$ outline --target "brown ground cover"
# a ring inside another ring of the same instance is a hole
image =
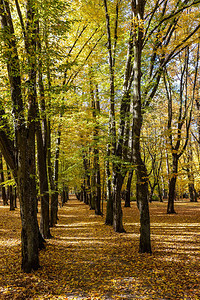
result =
[[[41,269],[30,274],[23,274],[20,269],[21,254],[20,245],[20,226],[19,209],[13,212],[9,212],[9,207],[0,206],[0,299],[127,299],[200,299],[200,203],[176,203],[177,215],[166,215],[166,203],[154,202],[150,204],[152,242],[153,255],[138,254],[139,234],[139,217],[135,201],[130,208],[123,208],[126,233],[120,234],[114,233],[111,227],[104,225],[104,217],[97,216],[84,204],[72,199],[59,211],[59,218],[58,225],[52,229],[53,239],[47,241],[46,249],[41,251],[40,256]]]

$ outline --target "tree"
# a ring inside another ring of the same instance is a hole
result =
[[[110,20],[108,12],[107,1],[104,1],[104,5],[107,25],[108,47],[110,74],[110,107],[111,117],[110,126],[112,146],[112,150],[114,155],[113,172],[113,190],[114,212],[114,227],[115,231],[123,232],[120,191],[124,178],[124,163],[126,160],[126,148],[128,137],[130,133],[130,120],[128,116],[132,113],[133,117],[133,130],[134,134],[133,141],[134,165],[136,165],[137,185],[137,202],[140,213],[141,230],[140,243],[140,252],[151,252],[150,239],[150,223],[148,203],[148,176],[146,168],[141,156],[140,145],[140,136],[142,125],[142,110],[149,106],[158,88],[161,78],[163,68],[190,43],[199,29],[199,24],[190,27],[190,32],[186,31],[182,37],[178,36],[178,25],[186,10],[199,3],[199,1],[177,1],[173,5],[167,1],[157,1],[154,3],[149,3],[142,1],[131,1],[132,11],[130,30],[130,36],[128,46],[128,52],[124,78],[124,83],[121,95],[120,115],[118,135],[116,139],[114,100],[115,93],[114,88],[114,64],[115,60],[113,55],[111,39]],[[114,33],[114,37],[113,50],[116,46],[116,36]],[[145,60],[147,53],[149,58]],[[116,8],[119,4],[117,0]],[[194,9],[194,13],[198,11]],[[130,101],[132,104],[132,111],[131,106]]]
[[[28,106],[27,119],[25,116],[25,109],[21,84],[20,63],[14,29],[9,2],[1,0],[0,5],[0,10],[2,31],[4,46],[4,56],[6,60],[13,108],[14,135],[14,139],[12,139],[11,129],[7,121],[1,122],[0,139],[0,145],[1,151],[12,172],[17,184],[21,210],[22,228],[22,268],[25,272],[29,272],[33,269],[38,269],[39,265],[38,249],[39,247],[39,232],[37,220],[36,186],[35,179],[35,112],[36,90],[36,65],[35,60],[36,38],[36,25],[35,21],[36,17],[34,9],[33,1],[27,1],[26,6],[26,37],[25,44],[28,67],[28,79],[27,98]],[[6,115],[1,103],[1,117]]]
[[[178,173],[178,165],[179,159],[183,154],[187,146],[189,138],[189,132],[191,120],[193,104],[194,100],[194,96],[193,89],[191,92],[188,86],[189,76],[189,47],[187,47],[184,52],[182,60],[180,59],[180,69],[181,67],[179,83],[178,87],[179,91],[178,92],[172,88],[172,82],[169,77],[164,76],[166,90],[168,99],[168,131],[169,143],[171,151],[172,157],[172,173],[170,174],[169,187],[169,193],[167,213],[175,213],[174,205],[176,181]],[[172,105],[173,97],[175,98],[175,102],[179,104],[179,111],[177,117],[177,122],[173,116],[173,110]],[[185,123],[185,142],[182,141],[182,134],[184,127]],[[176,132],[174,135],[174,128],[176,126]],[[194,85],[196,85],[196,80],[194,80]],[[172,125],[172,120],[176,124]],[[176,84],[178,83],[178,79],[177,77]],[[177,69],[177,63],[176,66]]]

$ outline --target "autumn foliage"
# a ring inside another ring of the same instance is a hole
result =
[[[150,206],[152,244],[153,254],[138,254],[139,225],[139,214],[135,202],[131,202],[131,208],[123,208],[125,233],[114,233],[111,227],[104,225],[104,216],[97,216],[83,203],[78,201],[72,197],[59,211],[59,222],[52,230],[53,238],[47,241],[45,250],[40,251],[41,268],[31,274],[25,274],[21,271],[20,256],[21,258],[20,235],[21,226],[19,208],[12,213],[7,206],[0,206],[0,257],[0,299],[128,299],[200,299],[199,280],[199,257],[200,241],[199,236],[200,226],[198,221],[200,217],[200,203],[176,202],[177,215],[166,215],[166,203],[152,202]]]

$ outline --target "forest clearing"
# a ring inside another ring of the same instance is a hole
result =
[[[14,211],[10,211],[8,206],[0,206],[0,295],[0,299],[135,299],[157,299],[170,300],[181,299],[196,300],[200,299],[200,222],[200,203],[176,202],[177,214],[170,215],[165,213],[167,203],[153,202],[150,205],[152,248],[154,254],[138,254],[139,228],[139,214],[135,202],[131,202],[131,208],[123,208],[125,233],[114,233],[111,227],[105,225],[105,216],[96,216],[92,210],[82,202],[78,201],[72,197],[59,211],[59,222],[52,230],[53,238],[48,240],[46,244],[46,249],[40,252],[40,258],[43,266],[30,274],[25,274],[21,271],[20,258],[21,254],[20,241],[21,226],[19,212],[19,208]]]

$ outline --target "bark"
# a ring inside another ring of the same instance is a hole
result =
[[[111,175],[109,161],[107,158],[106,165],[106,171],[107,189],[107,200],[106,213],[106,217],[105,224],[108,225],[113,225],[113,198],[111,186]],[[110,156],[110,151],[108,148],[107,153],[109,154],[108,157]],[[108,147],[109,149],[109,144]]]
[[[192,111],[194,98],[194,92],[191,100],[191,106],[188,102],[188,89],[187,89],[189,73],[188,67],[189,61],[189,47],[186,47],[184,54],[184,63],[181,69],[180,83],[179,98],[178,97],[179,105],[179,110],[177,122],[176,142],[174,144],[173,141],[172,119],[173,111],[172,103],[173,97],[173,92],[170,80],[166,77],[167,72],[165,69],[164,80],[165,85],[166,93],[168,100],[168,124],[169,140],[172,156],[172,173],[171,178],[169,181],[169,191],[167,213],[171,214],[175,213],[174,205],[176,181],[178,173],[178,165],[179,159],[183,154],[187,146],[189,138],[189,132],[191,120]],[[183,145],[181,145],[183,128],[184,122],[186,129],[186,136]],[[196,83],[196,79],[194,80],[194,87]]]
[[[50,226],[54,227],[57,223],[58,217],[57,213],[58,215],[58,178],[59,162],[59,158],[60,144],[61,132],[59,128],[58,133],[58,135],[56,145],[55,161],[54,166],[54,190],[51,197],[51,217]]]
[[[123,206],[127,207],[130,207],[131,193],[131,185],[133,174],[133,169],[129,171],[127,183],[125,193],[125,205]]]
[[[20,203],[21,210],[22,228],[22,232],[21,236],[22,240],[22,269],[26,272],[31,272],[32,269],[37,270],[39,266],[39,259],[38,254],[39,242],[38,238],[39,236],[37,218],[37,206],[36,195],[35,172],[35,166],[34,135],[34,131],[33,131],[26,134],[26,144],[21,141],[21,144],[19,154],[19,162],[21,166],[18,175],[18,188]]]
[[[69,199],[69,190],[67,186],[66,188],[63,184],[62,194],[61,199],[62,197],[62,207]]]
[[[141,86],[141,58],[142,52],[143,32],[142,28],[138,27],[134,32],[134,46],[133,50],[134,54],[133,71],[134,69],[133,86],[133,115],[134,119],[133,124],[134,128],[133,149],[133,159],[136,166],[137,185],[136,190],[136,194],[137,204],[140,214],[140,240],[139,253],[151,253],[150,228],[149,204],[148,201],[148,180],[147,171],[144,163],[141,158],[140,143],[140,136],[142,124]],[[132,6],[134,18],[139,21],[143,20],[145,1],[132,1]]]
[[[121,190],[124,179],[124,175],[123,177],[119,172],[116,177],[115,175],[115,179],[113,191],[113,227],[115,231],[120,233],[125,232],[122,221],[123,214],[121,206]]]
[[[46,150],[47,156],[47,165],[48,175],[50,190],[51,197],[50,214],[50,227],[54,227],[57,222],[58,216],[57,218],[58,206],[58,195],[56,177],[58,180],[58,165],[59,153],[60,139],[61,133],[59,129],[57,133],[58,135],[56,143],[55,163],[53,168],[52,162],[51,143],[51,126],[50,119],[48,119],[44,117],[43,120],[43,126],[45,135],[44,138],[44,145]],[[50,94],[51,86],[50,65],[49,48],[47,35],[48,35],[46,31],[45,32],[45,47],[47,51],[46,53],[47,61],[47,78],[49,94],[49,101],[48,105],[50,109],[51,107],[51,98]],[[45,107],[45,103],[43,100],[43,104],[41,107],[43,111]]]
[[[86,190],[86,181],[85,178],[83,184],[81,188],[82,188],[81,193],[82,191],[82,197],[81,197],[83,202],[87,205],[89,204]]]
[[[41,113],[39,111],[38,103],[36,103],[37,107],[36,138],[37,136],[37,157],[38,163],[39,183],[40,191],[41,209],[40,228],[40,232],[43,238],[51,238],[50,228],[49,211],[49,188],[48,184],[47,163],[47,126],[46,111],[45,98],[43,80],[42,71],[41,48],[41,44],[39,32],[39,20],[37,23],[37,46],[39,54],[38,65],[38,81],[40,97],[40,101]],[[40,119],[42,119],[42,127],[41,124]],[[43,127],[43,132],[42,130]]]
[[[194,185],[194,178],[189,169],[190,168],[187,168],[188,182],[189,180],[188,184],[188,188],[190,196],[190,202],[197,202],[197,195]]]
[[[84,152],[83,155],[83,162],[85,173],[85,177],[87,178],[84,180],[85,184],[84,183],[85,188],[85,192],[84,203],[88,204],[90,205],[90,209],[95,209],[94,204],[91,193],[91,185],[90,181],[91,181],[89,169],[89,165],[90,165],[89,159],[86,152]]]
[[[94,145],[94,150],[93,148],[94,156],[94,163],[93,161],[94,168],[93,173],[94,179],[93,184],[94,182],[93,190],[94,194],[94,198],[95,214],[98,215],[102,215],[101,208],[101,180],[100,173],[99,152],[99,145],[98,147],[99,139],[99,126],[97,116],[100,112],[100,106],[98,92],[98,88],[96,85],[96,98],[94,95],[92,80],[92,75],[90,75],[90,91],[92,103],[92,109],[94,125],[93,137]]]
[[[47,171],[46,158],[45,151],[43,143],[41,128],[41,124],[37,122],[37,129],[36,133],[37,141],[37,153],[38,165],[39,181],[40,193],[41,207],[40,228],[40,232],[43,238],[47,238],[47,239],[51,237],[49,223],[49,195],[48,178]]]
[[[2,196],[3,204],[4,205],[8,205],[8,200],[6,194],[6,190],[5,186],[1,185]],[[2,183],[5,181],[4,176],[3,165],[3,161],[2,157],[3,159],[1,152],[0,154],[0,169],[1,179],[1,183]]]
[[[157,184],[158,183],[153,182],[155,183],[153,185],[151,185],[149,180],[150,188],[150,192],[148,197],[148,201],[151,203],[153,199],[153,196],[155,188]]]
[[[66,193],[64,189],[63,187],[61,197],[62,205],[63,207],[66,202]]]
[[[141,160],[140,161],[140,163],[137,168],[136,173],[137,177],[136,192],[137,207],[138,207],[140,214],[140,239],[139,252],[142,253],[150,253],[152,252],[151,248],[150,231],[150,217],[149,213],[148,194],[148,188],[147,173],[146,168],[139,155],[137,161]]]
[[[15,185],[14,192],[14,207],[17,208],[17,189]]]
[[[8,199],[10,200],[10,211],[11,211],[15,210],[14,199],[14,193],[12,184],[9,184],[8,186],[7,193],[8,191],[7,198]],[[8,180],[11,180],[12,179],[10,170],[8,164],[7,167],[7,174]]]
[[[169,188],[168,203],[167,212],[168,214],[172,214],[176,213],[174,208],[175,194],[175,190],[177,177],[178,167],[178,155],[176,154],[174,154],[173,157],[172,165],[173,171],[171,179],[169,181]]]
[[[95,206],[95,214],[98,215],[102,215],[103,211],[101,211],[101,184],[100,171],[100,167],[99,160],[97,164],[96,176],[97,188],[97,192]]]
[[[160,202],[163,202],[163,197],[162,192],[159,181],[158,183],[158,191]]]
[[[33,6],[31,1],[27,1],[26,14],[27,12],[27,26],[26,30],[27,34],[26,47],[27,57],[29,69],[28,70],[29,81],[28,92],[28,121],[26,125],[24,114],[24,109],[22,96],[20,70],[20,66],[11,14],[8,2],[1,0],[0,5],[1,20],[4,37],[4,41],[6,48],[4,53],[7,60],[7,65],[11,94],[11,98],[13,106],[13,112],[15,127],[15,149],[9,138],[4,136],[4,140],[0,139],[0,147],[5,159],[12,171],[15,179],[17,183],[20,206],[22,225],[21,243],[22,247],[22,270],[26,272],[30,272],[39,268],[39,257],[38,253],[39,243],[39,238],[37,218],[37,209],[35,175],[35,110],[36,88],[35,53],[35,16]],[[1,137],[4,135],[0,132]]]
[[[115,154],[116,148],[116,135],[115,112],[115,101],[114,97],[115,89],[114,74],[115,56],[114,58],[116,48],[117,38],[118,17],[118,13],[116,10],[115,34],[115,38],[114,51],[112,52],[111,30],[110,27],[110,17],[108,12],[107,1],[108,0],[104,0],[104,4],[106,23],[107,36],[108,50],[109,69],[110,77],[110,101],[109,122],[108,137],[110,139],[107,146],[107,159],[106,164],[107,186],[107,204],[106,219],[105,224],[108,225],[113,225],[113,215],[114,211],[113,206],[113,197],[111,180],[110,163],[109,161],[112,154]],[[116,6],[117,9],[118,4],[118,0]]]

